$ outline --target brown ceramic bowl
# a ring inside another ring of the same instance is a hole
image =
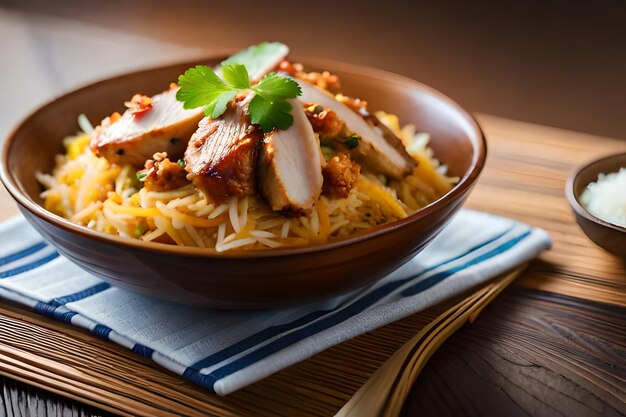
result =
[[[590,213],[581,205],[579,198],[582,193],[589,183],[597,181],[599,173],[606,174],[616,172],[621,168],[626,166],[626,153],[621,153],[607,156],[577,167],[569,176],[566,186],[566,195],[578,223],[585,234],[595,243],[607,251],[616,255],[626,258],[626,228],[610,223],[599,218]]]
[[[366,235],[324,245],[247,253],[219,253],[205,249],[179,247],[106,235],[74,224],[45,210],[38,195],[42,190],[35,178],[35,171],[50,172],[54,163],[54,155],[62,151],[62,138],[77,131],[76,116],[84,112],[91,121],[98,121],[115,111],[124,111],[122,103],[136,92],[154,94],[163,90],[188,68],[198,62],[161,67],[110,78],[73,91],[36,110],[16,128],[5,143],[0,167],[2,180],[28,221],[65,256],[84,269],[113,284],[133,291],[182,303],[219,308],[264,308],[298,303],[343,293],[383,277],[410,259],[433,239],[461,206],[478,177],[486,159],[486,141],[476,121],[453,101],[436,91],[410,79],[382,71],[333,62],[317,61],[308,63],[307,68],[327,69],[337,74],[342,81],[344,92],[366,99],[373,109],[383,109],[397,114],[403,123],[412,123],[432,135],[432,146],[438,158],[450,167],[450,175],[462,177],[459,184],[444,197],[419,212],[399,221],[375,228]],[[223,58],[215,57],[202,62],[208,65],[218,64]]]

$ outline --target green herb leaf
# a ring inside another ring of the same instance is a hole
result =
[[[223,80],[211,69],[206,66],[198,66],[189,69],[179,77],[179,83],[180,89],[177,93],[177,100],[184,102],[183,106],[187,109],[205,106],[205,114],[209,117],[215,119],[224,113],[228,105],[238,93],[251,89],[255,93],[249,105],[248,112],[252,123],[260,125],[265,134],[276,128],[285,130],[293,124],[293,117],[290,113],[292,106],[286,101],[302,94],[300,87],[296,81],[288,77],[274,73],[267,74],[258,84],[251,86],[250,74],[254,74],[251,68],[258,70],[268,67],[268,55],[275,56],[280,53],[286,53],[285,46],[281,44],[271,44],[265,43],[250,48],[224,61],[220,71]]]
[[[301,95],[301,90],[297,82],[290,78],[279,75],[275,73],[270,73],[263,78],[257,85],[251,89],[255,92],[255,96],[252,100],[249,107],[249,112],[252,123],[259,124],[265,134],[276,128],[284,130],[290,127],[293,123],[294,119],[290,113],[292,106],[286,100]]]
[[[224,66],[234,63],[238,63],[246,66],[248,73],[255,79],[261,71],[267,71],[267,68],[283,56],[286,56],[290,49],[284,44],[277,42],[265,42],[252,46],[233,55],[221,63]]]
[[[224,113],[228,104],[236,95],[237,89],[224,83],[215,73],[212,69],[206,66],[200,65],[189,69],[179,77],[178,82],[180,88],[176,95],[177,100],[183,102],[184,109],[190,109],[205,106],[204,112],[206,116],[215,119]]]
[[[137,172],[136,175],[137,180],[142,181],[148,174],[144,172]]]
[[[249,112],[252,123],[260,125],[264,133],[269,133],[275,128],[286,130],[293,124],[294,119],[290,113],[292,106],[285,100],[273,100],[257,94],[251,101],[249,107]]]
[[[185,168],[186,164],[184,160],[180,159],[177,162],[178,165],[184,168]]]
[[[234,64],[227,65],[222,68],[222,73],[224,80],[232,86],[238,89],[249,89],[250,85],[249,76],[245,66],[237,63],[232,63]]]
[[[295,80],[278,74],[274,72],[266,75],[257,85],[253,87],[253,91],[268,98],[277,99],[281,99],[294,98],[302,94],[301,88]]]
[[[343,142],[348,148],[352,149],[356,148],[359,144],[361,137],[358,135],[354,134],[349,137]]]

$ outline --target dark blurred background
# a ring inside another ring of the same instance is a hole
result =
[[[364,1],[208,1],[190,0],[168,1],[69,1],[0,0],[0,31],[2,106],[1,133],[7,132],[11,124],[36,104],[77,85],[118,72],[163,62],[199,57],[214,50],[245,46],[263,40],[282,40],[299,54],[324,57],[377,67],[403,74],[439,89],[472,111],[603,135],[626,138],[626,1],[588,1]],[[20,98],[17,108],[12,104],[14,96]]]

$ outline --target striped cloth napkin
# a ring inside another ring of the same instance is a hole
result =
[[[42,314],[86,329],[103,338],[119,344],[220,395],[226,395],[339,343],[424,309],[483,282],[535,257],[552,244],[546,232],[512,220],[463,209],[435,240],[419,255],[393,273],[372,285],[332,299],[296,307],[258,311],[218,311],[181,305],[147,297],[114,287],[83,271],[61,256],[49,245],[20,217],[0,224],[0,297],[18,302]]]

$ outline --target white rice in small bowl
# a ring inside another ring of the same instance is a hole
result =
[[[617,172],[606,174],[599,174],[597,181],[589,184],[580,196],[580,202],[587,211],[593,215],[605,221],[619,226],[626,227],[626,166]]]

